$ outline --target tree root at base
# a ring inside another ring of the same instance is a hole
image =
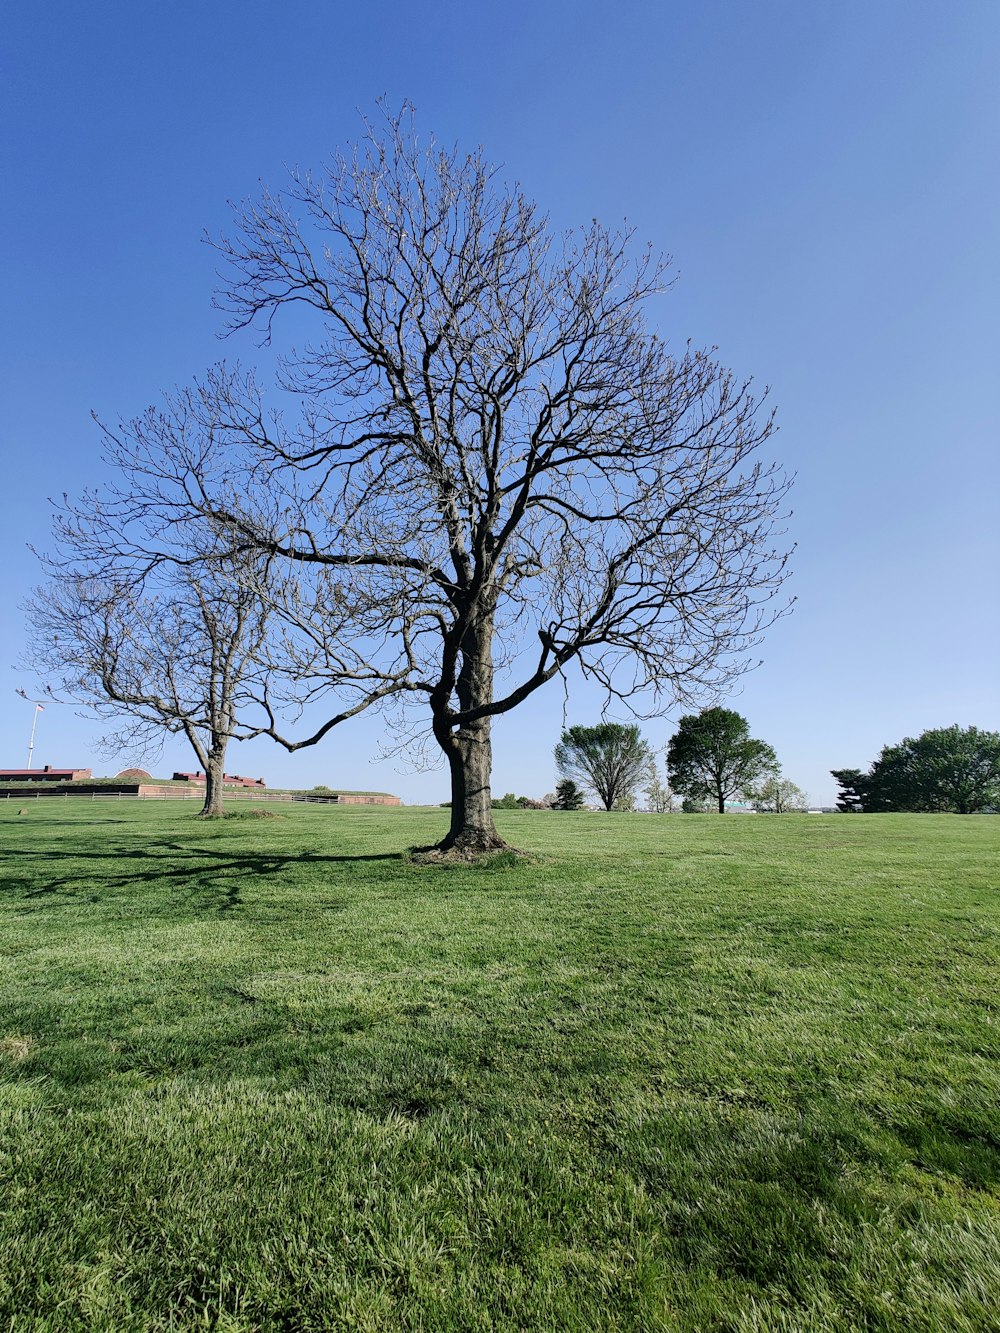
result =
[[[468,865],[489,863],[496,858],[512,859],[528,861],[533,859],[532,854],[507,844],[500,838],[463,840],[450,845],[440,844],[422,847],[415,847],[410,850],[411,860],[416,864]]]

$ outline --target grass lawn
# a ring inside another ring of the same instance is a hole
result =
[[[0,1324],[2,1329],[411,1330],[1000,1330],[1000,998],[1000,818],[932,816],[683,817],[497,812],[502,834],[541,855],[533,864],[460,868],[410,865],[403,849],[441,835],[447,812],[312,806],[207,825],[170,804],[37,802],[0,809]]]

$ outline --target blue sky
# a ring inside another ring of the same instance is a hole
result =
[[[26,543],[45,544],[53,496],[99,480],[99,439],[88,414],[130,415],[223,355],[253,360],[252,342],[219,344],[220,318],[211,305],[217,259],[200,237],[226,229],[227,201],[282,182],[285,165],[316,166],[358,132],[357,115],[381,96],[414,102],[422,130],[485,149],[563,225],[628,219],[641,239],[672,255],[680,279],[651,315],[665,337],[717,345],[723,362],[771,387],[781,426],[772,451],[794,473],[795,612],[767,634],[760,666],[729,701],[778,752],[786,774],[824,804],[834,796],[828,768],[869,763],[884,743],[950,722],[1000,729],[1000,407],[1000,171],[1000,6],[990,0],[949,5],[912,0],[810,4],[789,0],[668,3],[342,4],[180,3],[146,6],[97,3],[20,5],[6,17],[0,74],[0,168],[6,191],[0,222],[5,314],[1,330],[4,557],[0,565],[0,627],[9,686],[0,690],[0,767],[24,764],[32,709],[13,692],[34,682],[15,666],[24,642],[19,604],[37,577]],[[389,788],[409,802],[446,799],[445,774],[398,773],[395,761],[375,763],[383,723],[373,719],[347,725],[317,748],[291,757],[265,741],[233,749],[229,768],[283,784]],[[539,795],[554,785],[551,754],[563,717],[563,693],[555,684],[496,725],[494,789]],[[34,762],[115,770],[92,751],[96,727],[55,706],[40,718]],[[574,686],[567,705],[569,722],[595,720],[599,701]],[[167,748],[156,771],[192,765],[179,742]],[[665,745],[678,714],[644,726],[653,744]]]

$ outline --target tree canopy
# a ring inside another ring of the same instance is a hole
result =
[[[714,706],[681,718],[677,730],[668,745],[667,760],[670,785],[677,792],[694,800],[713,800],[720,814],[725,812],[725,801],[747,793],[763,774],[778,771],[777,757],[771,746],[750,736],[748,722],[737,712]]]
[[[831,770],[831,774],[837,782],[839,788],[836,803],[836,810],[841,813],[861,813],[863,809],[863,803],[861,793],[864,782],[864,775],[860,769]]]
[[[974,813],[1000,809],[1000,733],[981,730],[973,726],[962,729],[958,725],[925,731],[915,738],[906,737],[896,745],[886,745],[867,773],[855,769],[831,771],[842,787],[838,809],[847,804],[860,805],[865,812],[893,811]]]
[[[583,807],[585,799],[585,794],[574,780],[567,778],[562,778],[557,785],[552,804],[552,808],[564,811],[576,811]]]
[[[631,808],[636,790],[646,777],[653,756],[650,747],[642,737],[638,726],[606,722],[589,727],[576,725],[564,731],[555,749],[556,766],[561,776],[572,779],[594,793],[609,811],[624,804]]]

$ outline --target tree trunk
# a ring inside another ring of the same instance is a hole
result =
[[[451,771],[451,825],[447,835],[438,846],[438,850],[462,858],[473,858],[479,855],[509,848],[497,832],[494,824],[490,783],[492,766],[491,718],[487,716],[465,725],[455,733],[446,728],[437,736],[446,753]],[[467,631],[462,644],[462,664],[456,687],[459,708],[463,711],[483,706],[493,701],[492,615],[484,615]]]
[[[718,802],[718,814],[725,814],[725,797],[720,791],[717,798]]]
[[[456,743],[449,755],[452,793],[451,822],[448,834],[439,845],[440,851],[453,852],[458,856],[469,857],[504,849],[508,846],[496,831],[493,817],[490,782],[492,758],[490,723],[488,717],[464,729],[454,738]]]
[[[227,747],[223,743],[214,745],[208,754],[205,765],[206,783],[205,801],[199,816],[205,818],[216,818],[224,815],[223,800],[225,753]]]

